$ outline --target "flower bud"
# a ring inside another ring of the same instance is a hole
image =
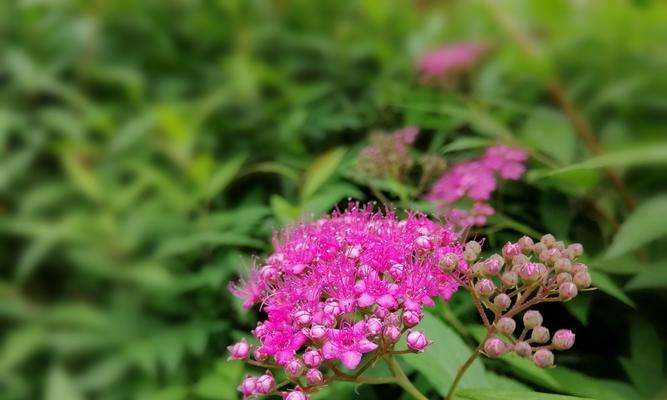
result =
[[[324,338],[327,334],[327,330],[328,330],[325,326],[321,325],[313,325],[309,330],[307,335],[310,339],[314,340],[318,340]]]
[[[554,263],[554,268],[557,273],[565,272],[567,273],[571,272],[572,268],[572,265],[569,259],[565,258],[558,258]]]
[[[398,327],[391,325],[393,326],[388,326],[384,328],[383,333],[383,339],[388,343],[393,343],[397,342],[401,335],[401,331]]]
[[[273,391],[275,385],[275,381],[273,376],[271,372],[267,370],[264,375],[259,376],[256,381],[255,386],[256,393],[261,394],[267,394]]]
[[[262,267],[260,271],[260,276],[263,281],[272,281],[278,274],[278,269],[274,266],[269,264]]]
[[[353,260],[358,259],[361,255],[362,250],[361,246],[356,245],[358,246],[352,246],[348,247],[345,253],[346,257]]]
[[[523,314],[523,320],[524,326],[528,329],[532,329],[539,326],[543,323],[543,318],[539,312],[535,310],[530,310]]]
[[[405,269],[403,265],[399,263],[396,263],[391,266],[388,271],[394,281],[398,280],[402,278],[403,278]]]
[[[578,292],[577,287],[573,282],[563,282],[559,287],[559,294],[562,299],[566,301],[570,300],[576,296]]]
[[[439,266],[443,271],[447,272],[451,272],[455,270],[458,266],[459,262],[459,257],[455,254],[450,252],[444,255],[439,261]]]
[[[422,352],[426,347],[432,343],[432,342],[427,339],[423,332],[419,331],[409,331],[409,332],[406,338],[406,343],[410,348],[419,352]]]
[[[294,319],[299,325],[303,326],[307,325],[311,322],[312,318],[310,313],[307,311],[303,310],[299,310],[294,313]]]
[[[504,287],[508,288],[516,286],[518,283],[519,278],[516,272],[512,271],[508,271],[504,273],[503,273],[501,277],[501,283],[502,283]]]
[[[565,329],[561,329],[556,331],[554,335],[552,340],[552,344],[555,349],[562,350],[567,350],[571,348],[574,344],[575,340],[575,334],[571,330]]]
[[[499,357],[503,355],[508,349],[507,344],[497,337],[493,336],[486,340],[484,344],[484,352],[490,357]]]
[[[481,253],[481,246],[479,242],[472,240],[474,241],[470,241],[465,244],[465,251],[470,251],[474,253],[476,257],[477,256]]]
[[[541,368],[545,368],[552,367],[554,362],[554,356],[552,352],[546,349],[537,350],[533,356],[533,361],[537,366]]]
[[[564,282],[570,282],[572,281],[572,277],[569,273],[565,272],[560,272],[556,277],[556,281],[558,285],[562,284]]]
[[[311,368],[315,368],[319,366],[320,365],[322,360],[322,356],[318,350],[311,348],[304,352],[303,357],[303,361],[305,365]]]
[[[495,306],[499,308],[499,309],[503,311],[508,309],[509,308],[511,304],[511,300],[509,296],[505,293],[501,293],[496,296],[495,297],[493,301]]]
[[[405,326],[408,327],[413,327],[417,325],[421,321],[422,317],[422,316],[421,312],[412,310],[407,310],[403,312],[403,314],[402,319]]]
[[[300,377],[303,372],[304,368],[302,364],[299,360],[295,359],[291,359],[286,363],[284,368],[288,376],[292,377],[293,378]]]
[[[500,269],[503,264],[496,258],[492,257],[488,259],[483,263],[483,274],[487,276],[494,276],[499,273]]]
[[[523,253],[529,252],[532,248],[534,244],[533,239],[527,236],[522,236],[524,237],[521,237],[517,243],[518,243]]]
[[[539,255],[547,250],[547,246],[544,244],[540,242],[534,244],[532,250],[534,254]]]
[[[480,279],[475,285],[475,290],[481,295],[487,297],[491,295],[495,292],[496,288],[494,282],[489,279]]]
[[[548,247],[553,247],[556,242],[556,241],[555,237],[551,234],[546,234],[540,239],[540,243],[541,243]]]
[[[241,341],[232,345],[227,347],[227,348],[230,353],[228,360],[238,360],[245,359],[249,355],[251,347],[247,342],[244,337]]]
[[[584,271],[581,271],[576,274],[573,279],[574,284],[579,288],[583,289],[589,287],[591,284],[591,277],[589,273]]]
[[[372,317],[373,318],[369,318],[366,322],[366,332],[371,336],[375,336],[381,333],[382,329],[382,323],[378,318]]]
[[[512,318],[506,317],[501,317],[496,324],[497,328],[497,330],[501,333],[505,334],[510,335],[515,331],[516,327],[516,323]]]
[[[256,384],[257,378],[250,375],[247,376],[242,382],[238,388],[238,391],[245,397],[249,397],[257,394],[256,389]]]
[[[542,271],[538,265],[534,263],[526,263],[520,267],[518,274],[521,279],[526,282],[534,282],[538,280],[541,276]]]
[[[471,264],[477,259],[478,255],[478,254],[472,251],[466,250],[463,253],[464,260],[469,264]]]
[[[283,392],[282,394],[283,400],[309,400],[309,397],[300,389],[302,388],[297,387],[295,391],[289,392]]]
[[[418,249],[426,251],[426,250],[430,250],[433,248],[433,244],[431,240],[428,236],[420,236],[415,239],[415,244]]]
[[[550,248],[545,251],[542,251],[539,256],[539,260],[544,263],[552,263],[559,259],[561,255],[559,251],[555,248]]]
[[[323,382],[324,380],[323,374],[318,369],[314,368],[308,370],[305,375],[307,381],[309,385],[317,385]]]
[[[580,272],[588,272],[588,266],[582,263],[576,263],[572,265],[572,269],[571,274],[575,275]]]
[[[327,299],[324,305],[323,309],[324,313],[336,316],[340,315],[342,312],[339,304],[338,301],[331,299]]]
[[[583,254],[584,250],[583,246],[579,243],[573,243],[568,246],[568,250],[570,250],[574,256],[575,258],[580,256]]]
[[[546,327],[542,326],[538,326],[534,328],[533,329],[531,335],[531,339],[535,342],[540,344],[548,342],[550,335],[549,331]]]
[[[504,245],[502,249],[502,253],[503,257],[508,258],[512,258],[520,254],[521,252],[521,246],[518,244],[514,244],[509,242]]]
[[[532,354],[532,348],[530,344],[528,342],[524,341],[518,341],[514,346],[514,350],[516,354],[522,357],[530,357]]]
[[[473,276],[478,277],[482,277],[485,273],[485,267],[483,262],[475,262],[471,267],[472,272]]]
[[[267,359],[269,356],[268,352],[262,347],[257,347],[254,352],[254,356],[255,360],[259,361],[263,361]]]

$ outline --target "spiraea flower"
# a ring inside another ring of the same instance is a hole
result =
[[[489,46],[485,43],[479,42],[461,42],[457,43],[450,43],[427,53],[420,58],[417,63],[417,68],[423,82],[427,83],[431,83],[455,77],[476,65],[485,53],[489,50]]]
[[[488,203],[492,194],[496,190],[499,179],[516,180],[520,178],[526,170],[524,164],[528,155],[526,151],[519,148],[503,145],[488,147],[480,159],[469,160],[455,165],[446,171],[434,184],[424,198],[433,203],[445,216],[452,225],[462,227],[478,225],[484,225],[488,217],[494,214],[494,210]],[[461,208],[461,203],[471,204],[470,208]]]
[[[409,329],[418,326],[421,320],[424,306],[433,306],[435,298],[449,299],[459,286],[458,281],[467,268],[463,255],[463,248],[452,231],[418,213],[408,213],[406,218],[399,219],[395,211],[377,212],[371,207],[351,203],[345,212],[337,212],[310,223],[301,223],[285,229],[274,237],[275,252],[268,257],[263,267],[253,267],[247,278],[231,287],[232,293],[242,298],[245,306],[257,305],[267,315],[252,332],[259,343],[255,350],[256,363],[275,368],[283,368],[288,376],[296,377],[305,373],[309,385],[281,393],[287,400],[304,398],[328,382],[326,371],[337,373],[339,365],[349,369],[359,368],[364,354],[375,352],[390,352],[405,333],[408,348],[415,352],[422,352],[430,343],[423,332]],[[272,390],[275,382],[265,377],[250,378],[238,388],[246,397]],[[233,359],[245,357],[250,350],[242,346],[231,346]]]
[[[415,127],[407,127],[388,134],[380,132],[373,133],[370,138],[370,144],[360,151],[357,161],[357,169],[363,176],[371,178],[389,176],[399,179],[413,166],[414,161],[410,153],[410,145],[414,143],[419,133],[419,129]]]

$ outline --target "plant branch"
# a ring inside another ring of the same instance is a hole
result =
[[[389,355],[384,358],[384,359],[395,378],[395,383],[402,387],[404,390],[418,400],[428,400],[428,398],[417,389],[408,378],[403,371],[398,363],[393,356]]]
[[[456,389],[460,381],[467,370],[472,364],[479,354],[480,354],[486,340],[492,335],[493,329],[489,329],[486,335],[482,341],[478,345],[465,362],[458,370],[454,380],[452,383],[448,392],[444,399],[447,400],[453,400],[454,398]]]

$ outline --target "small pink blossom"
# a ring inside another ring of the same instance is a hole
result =
[[[458,43],[452,43],[436,49],[424,55],[418,60],[417,65],[418,70],[424,81],[429,82],[442,78],[447,78],[455,76],[473,67],[488,50],[488,45],[480,42],[462,42]]]
[[[249,354],[252,346],[248,344],[244,337],[241,341],[233,345],[227,347],[228,351],[230,352],[230,356],[227,360],[238,360],[245,359]]]
[[[422,331],[409,331],[409,332],[406,338],[406,344],[412,349],[421,352],[428,346],[433,343],[427,339],[425,335]]]

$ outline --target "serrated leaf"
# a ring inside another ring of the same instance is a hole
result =
[[[302,200],[307,200],[326,182],[337,169],[347,150],[341,147],[331,150],[318,157],[307,169],[304,174],[303,181],[303,185],[301,191],[301,196]]]
[[[619,229],[615,237],[606,254],[606,258],[614,258],[636,249],[647,243],[667,235],[667,225],[664,218],[667,214],[667,195],[662,195],[653,198],[640,205],[623,223]]]
[[[667,288],[667,260],[663,260],[646,266],[632,279],[625,285],[625,290],[657,289],[658,288]]]
[[[604,292],[626,304],[631,307],[635,308],[636,306],[633,300],[631,300],[615,282],[607,275],[599,271],[593,270],[589,270],[592,280],[592,284],[599,289]]]

